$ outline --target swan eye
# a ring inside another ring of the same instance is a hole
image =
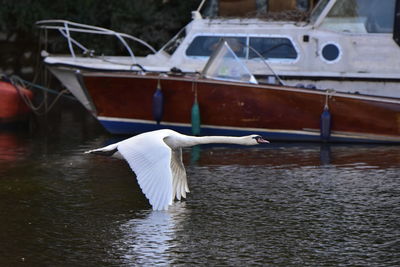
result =
[[[261,144],[264,143],[268,143],[270,142],[261,136],[256,136],[252,138],[254,139],[258,142],[257,143]]]

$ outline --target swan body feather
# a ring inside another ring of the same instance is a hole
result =
[[[244,145],[253,145],[269,142],[258,135],[254,135],[239,137],[217,136],[208,136],[200,137],[184,135],[169,129],[163,129],[140,134],[124,140],[101,148],[90,150],[84,153],[89,153],[110,156],[126,160],[136,176],[139,185],[152,206],[153,210],[167,210],[175,198],[179,200],[186,197],[186,193],[190,193],[185,169],[182,159],[182,148],[201,144],[216,143],[226,143]]]

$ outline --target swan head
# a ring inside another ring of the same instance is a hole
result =
[[[271,143],[268,140],[263,137],[259,135],[250,135],[249,142],[249,144],[253,145],[262,144]]]

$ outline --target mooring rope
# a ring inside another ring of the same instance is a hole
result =
[[[65,95],[69,90],[65,89],[61,91],[57,91],[40,85],[29,82],[16,75],[11,75],[13,76],[7,78],[10,82],[16,89],[19,95],[26,105],[37,115],[42,116],[47,114],[55,105],[62,96],[70,98],[76,100],[73,97]],[[27,95],[23,93],[22,88],[27,88],[25,89],[35,88],[45,92],[44,98],[42,102],[35,106],[35,105]],[[47,93],[55,94],[56,96],[52,102],[48,106],[47,99]],[[39,111],[44,108],[43,112]],[[3,76],[5,75],[0,75],[0,77]]]

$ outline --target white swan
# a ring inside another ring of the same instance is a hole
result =
[[[90,153],[110,156],[126,160],[136,175],[140,187],[152,206],[153,210],[167,210],[169,205],[171,205],[176,196],[179,201],[182,197],[186,198],[186,194],[189,190],[187,182],[186,172],[182,160],[182,148],[203,144],[218,143],[245,145],[255,145],[270,142],[259,135],[252,135],[240,137],[218,136],[206,136],[200,137],[184,135],[168,129],[147,132],[101,148],[87,151],[84,153]]]

